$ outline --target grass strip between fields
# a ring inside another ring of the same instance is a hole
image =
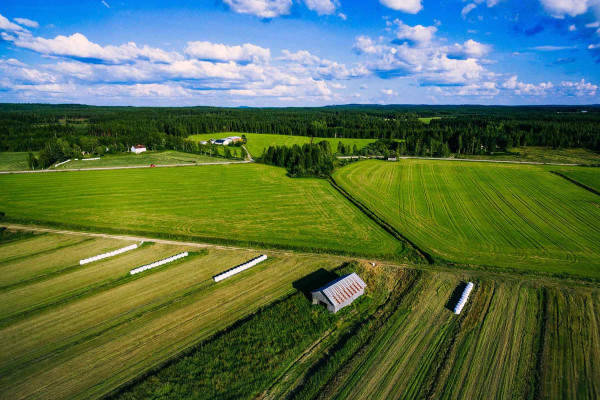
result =
[[[579,187],[583,188],[583,189],[588,191],[599,196],[600,196],[600,192],[595,189],[588,186],[569,177],[558,171],[549,171],[552,173],[574,184]]]
[[[424,251],[402,234],[378,216],[367,207],[353,197],[346,191],[337,184],[332,176],[328,181],[338,192],[378,225],[387,232],[403,243],[408,248],[417,253],[420,258],[430,264],[434,264],[435,261],[431,255]]]

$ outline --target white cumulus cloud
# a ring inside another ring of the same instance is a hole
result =
[[[557,18],[562,18],[567,15],[574,17],[586,13],[591,8],[596,8],[600,7],[600,0],[540,0],[544,8],[553,16]]]
[[[428,26],[426,27],[421,25],[411,26],[404,23],[401,20],[397,19],[393,22],[397,26],[396,35],[397,39],[402,40],[406,40],[411,42],[418,46],[422,46],[430,43],[437,30],[437,26]]]
[[[223,0],[224,3],[228,5],[230,9],[238,13],[254,15],[261,18],[275,18],[284,15],[290,14],[290,9],[292,4],[292,0]]]
[[[197,41],[195,42],[188,42],[185,53],[190,56],[197,59],[225,62],[231,61],[240,62],[259,62],[269,60],[271,55],[270,49],[258,46],[248,43],[241,45],[229,46],[221,44],[212,43],[207,41]]]
[[[32,28],[37,28],[39,27],[39,23],[36,21],[31,20],[26,18],[14,18],[14,21],[20,25]]]
[[[336,10],[340,3],[336,0],[303,0],[308,9],[317,12],[318,15],[330,15],[334,14]]]
[[[422,10],[421,0],[380,0],[381,4],[387,7],[397,11],[401,11],[406,13],[415,14]]]

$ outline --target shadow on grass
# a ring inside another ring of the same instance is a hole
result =
[[[293,282],[292,285],[295,289],[303,293],[304,296],[309,300],[311,300],[311,296],[310,292],[321,287],[330,282],[340,277],[334,272],[323,269],[325,268],[321,268]]]
[[[454,312],[454,309],[467,285],[467,282],[460,282],[458,286],[456,287],[448,301],[444,307],[453,312]]]

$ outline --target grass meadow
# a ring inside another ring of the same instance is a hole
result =
[[[29,169],[28,162],[28,152],[0,152],[0,171],[8,171],[25,170]]]
[[[422,249],[436,257],[458,263],[484,265],[555,274],[567,274],[600,278],[600,210],[597,196],[538,166],[520,165],[493,165],[478,163],[419,160],[404,160],[400,162],[367,161],[350,164],[334,173],[334,179],[351,195],[394,227]]]
[[[224,243],[232,243],[357,254],[397,256],[405,252],[404,245],[382,229],[345,199],[324,180],[287,178],[284,169],[257,164],[103,171],[84,171],[56,174],[0,175],[0,211],[20,220],[83,229],[118,232],[134,232],[163,237],[184,237],[188,239]]]
[[[213,249],[191,254],[188,258],[133,276],[128,271],[145,263],[184,251],[195,251],[195,247],[158,244],[145,245],[139,249],[86,265],[73,267],[74,260],[94,255],[105,249],[114,249],[127,245],[127,241],[107,242],[104,238],[85,241],[90,245],[83,248],[76,244],[60,247],[61,240],[70,237],[48,234],[0,246],[1,255],[8,249],[3,246],[18,247],[21,255],[28,245],[33,253],[42,244],[53,261],[37,268],[36,256],[31,256],[29,276],[37,277],[35,281],[0,291],[2,322],[0,326],[0,393],[2,398],[95,398],[108,392],[198,342],[208,337],[281,297],[294,293],[293,282],[318,270],[330,270],[338,265],[323,256],[282,257],[272,256],[259,266],[220,283],[214,283],[212,276],[258,255],[256,251],[243,250],[231,251]],[[21,258],[1,264],[3,272],[18,269],[17,263],[27,258],[24,254]],[[47,269],[51,263],[58,272],[48,276]]]
[[[600,169],[594,168],[578,168],[576,169],[557,169],[557,173],[558,172],[577,182],[594,190],[597,192],[600,192]],[[596,197],[596,204],[600,204],[600,197]]]
[[[311,138],[307,136],[293,136],[269,134],[245,133],[247,140],[246,147],[253,157],[257,157],[261,156],[264,150],[271,146],[292,146],[296,144],[301,145],[310,143]],[[337,150],[337,146],[340,141],[345,145],[356,146],[360,150],[368,144],[374,142],[376,139],[360,139],[338,138],[322,138],[316,137],[312,140],[316,143],[323,140],[329,141],[334,152]],[[230,136],[241,136],[243,133],[229,132],[210,134],[199,134],[188,136],[189,139],[197,141],[207,141],[211,139],[215,139],[224,138]]]
[[[597,398],[600,394],[600,330],[598,326],[600,295],[597,289],[560,288],[516,281],[475,280],[475,289],[461,315],[456,317],[448,307],[449,295],[460,281],[456,276],[439,273],[425,273],[407,292],[388,319],[365,345],[344,363],[338,365],[334,379],[314,386],[304,385],[290,398],[305,399],[350,399],[485,398]],[[312,379],[318,381],[319,370],[313,372]]]
[[[223,162],[223,159],[209,156],[186,153],[170,150],[164,151],[147,151],[139,154],[129,153],[116,154],[114,155],[108,154],[103,156],[98,160],[91,160],[87,161],[79,159],[78,161],[73,160],[52,169],[70,169],[127,166],[137,166],[141,165],[148,166],[151,164],[159,165],[180,164],[208,163],[215,162]]]

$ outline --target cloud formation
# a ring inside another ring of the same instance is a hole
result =
[[[262,18],[275,18],[284,15],[289,15],[292,3],[292,0],[223,0],[223,2],[229,6],[232,11],[239,13],[253,15]]]
[[[206,41],[197,41],[195,42],[188,42],[185,52],[188,56],[201,60],[225,62],[232,61],[246,63],[255,62],[263,62],[271,58],[270,50],[265,48],[248,43],[242,45],[230,46],[222,44],[217,44]]]
[[[415,14],[422,10],[421,0],[380,0],[381,4],[396,11],[400,11],[411,14]]]

